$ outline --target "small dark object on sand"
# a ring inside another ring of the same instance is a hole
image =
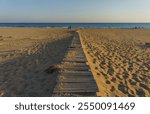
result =
[[[150,43],[146,42],[145,45],[146,46],[150,46]]]
[[[144,44],[146,45],[144,46],[149,48],[150,47],[150,43],[148,42],[147,42]]]
[[[50,74],[58,70],[57,66],[53,65],[52,65],[43,72],[45,72],[49,74]]]

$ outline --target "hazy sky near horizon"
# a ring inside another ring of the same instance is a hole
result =
[[[150,0],[0,0],[0,22],[150,22]]]

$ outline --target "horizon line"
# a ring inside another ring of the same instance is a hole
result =
[[[74,24],[79,23],[94,23],[92,24],[97,23],[150,23],[150,22],[0,22],[1,23],[76,23]]]

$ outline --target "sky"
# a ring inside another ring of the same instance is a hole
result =
[[[150,0],[0,0],[0,22],[95,22],[145,22],[150,22]]]

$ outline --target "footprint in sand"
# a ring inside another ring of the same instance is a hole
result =
[[[108,80],[106,80],[106,84],[110,84],[112,83]]]
[[[116,78],[112,77],[111,81],[115,83],[116,82]]]
[[[124,84],[121,82],[118,86],[118,90],[119,90],[125,94],[128,94],[128,86]]]
[[[115,90],[115,87],[113,85],[110,90],[112,92],[116,91]]]
[[[93,64],[96,64],[96,58],[93,59]]]
[[[123,78],[126,79],[127,79],[129,75],[128,72],[124,71],[126,72],[123,72]]]
[[[132,79],[129,79],[129,83],[132,85],[136,85],[138,83]]]
[[[107,73],[111,76],[113,76],[114,72],[114,71],[113,67],[109,66],[108,69]]]
[[[123,78],[119,76],[121,75],[117,73],[116,75],[117,79],[122,80],[123,80]]]
[[[98,67],[95,67],[95,70],[98,70]]]
[[[146,90],[150,93],[150,89],[147,85],[140,83],[139,86]]]
[[[98,76],[100,76],[100,73],[97,73]]]
[[[136,81],[137,82],[142,82],[136,77],[139,77],[135,74],[132,74],[132,79]]]
[[[140,97],[145,97],[145,91],[144,93],[143,89],[139,88],[137,89],[136,90],[136,94]]]

